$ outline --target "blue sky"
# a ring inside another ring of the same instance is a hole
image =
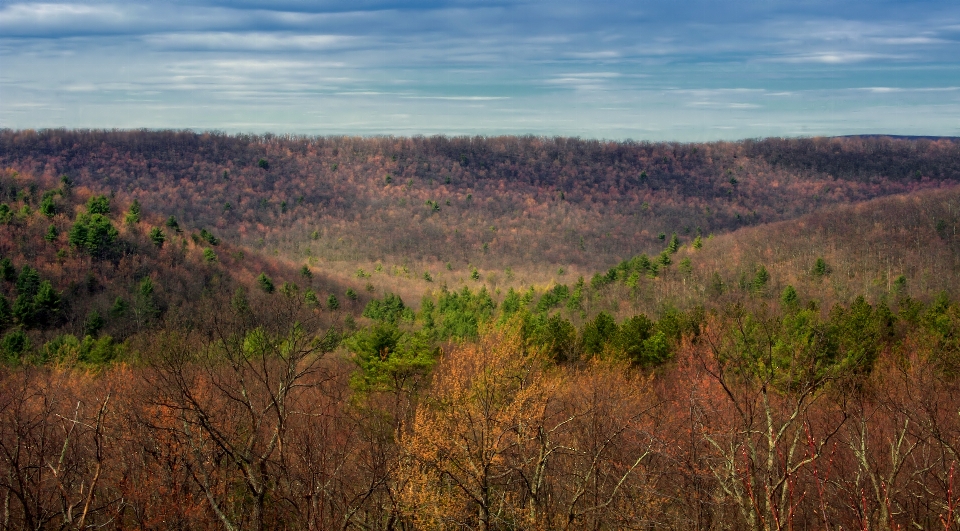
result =
[[[406,3],[386,0],[137,2],[133,1],[24,2],[0,0],[0,127],[162,128],[311,134],[406,135],[514,134],[563,135],[611,139],[695,141],[770,136],[801,136],[875,133],[960,136],[960,1],[892,1],[796,0],[595,2],[438,0]]]

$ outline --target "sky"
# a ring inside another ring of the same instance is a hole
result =
[[[877,134],[960,136],[960,1],[765,0],[715,1],[428,0],[413,2],[382,0],[257,0],[0,2],[0,127],[17,129],[68,128],[133,128],[215,130],[228,132],[323,135],[556,135],[617,140],[696,141],[766,137]]]

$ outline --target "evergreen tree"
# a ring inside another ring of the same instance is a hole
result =
[[[619,330],[614,318],[605,312],[600,312],[593,320],[585,324],[582,331],[582,342],[585,353],[589,355],[597,355],[602,353],[605,345],[614,339]]]
[[[86,252],[96,258],[103,258],[113,250],[113,245],[119,237],[119,233],[106,216],[98,213],[93,214],[80,214],[69,233],[69,241],[71,245]]]
[[[799,300],[798,293],[792,285],[787,285],[784,289],[781,295],[781,300],[784,305],[789,307],[793,307],[797,304]]]
[[[708,285],[708,293],[714,297],[718,297],[724,293],[725,289],[725,285],[722,278],[718,272],[714,272]]]
[[[0,342],[0,351],[7,362],[14,364],[19,363],[23,355],[30,350],[31,347],[29,339],[25,333],[21,328],[17,328],[12,331],[7,333]]]
[[[12,262],[9,258],[0,259],[0,279],[7,281],[12,281],[17,278],[17,274]]]
[[[86,336],[96,337],[102,329],[105,323],[103,318],[99,312],[95,310],[91,310],[87,315],[84,324],[84,332]]]
[[[768,282],[769,282],[770,276],[765,267],[761,264],[757,268],[755,276],[752,283],[752,287],[754,291],[758,293],[762,293],[765,289]]]
[[[209,248],[205,248],[203,251],[204,262],[209,263],[215,263],[219,260],[216,254],[213,250]]]
[[[0,330],[4,330],[13,321],[13,317],[11,305],[7,297],[0,293]]]
[[[111,308],[109,313],[110,317],[115,318],[119,318],[123,317],[126,313],[128,308],[128,304],[123,298],[118,296],[115,300]]]
[[[138,200],[134,199],[125,217],[126,224],[134,225],[140,222],[141,218],[141,206]]]
[[[329,310],[334,311],[340,308],[340,304],[337,298],[333,293],[327,298],[327,305]]]
[[[52,243],[56,241],[59,235],[59,231],[55,224],[50,224],[44,238],[45,240]]]
[[[87,205],[87,212],[90,214],[109,215],[110,211],[110,199],[103,195],[99,195],[89,198]]]
[[[182,231],[175,216],[172,215],[166,220],[165,225],[172,230],[178,233],[182,232]]]
[[[149,237],[153,243],[157,248],[162,248],[165,241],[165,235],[163,231],[160,227],[155,227],[150,230]]]
[[[257,278],[257,282],[260,289],[267,293],[273,293],[275,289],[274,283],[266,274],[262,272]]]
[[[49,218],[51,218],[55,216],[57,212],[57,209],[52,195],[44,194],[42,201],[41,199],[40,210],[41,214]]]
[[[668,246],[667,251],[672,254],[678,252],[680,245],[680,241],[676,233],[673,233],[670,242]]]
[[[18,295],[24,295],[31,298],[37,294],[41,281],[38,271],[28,265],[24,266],[16,280],[16,288]]]
[[[816,261],[812,271],[814,277],[822,277],[826,275],[830,272],[830,268],[822,257],[818,257]]]

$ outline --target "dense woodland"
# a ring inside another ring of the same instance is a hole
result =
[[[960,143],[950,140],[869,138],[764,140],[707,144],[618,143],[556,138],[338,138],[248,137],[182,132],[2,131],[0,146],[0,527],[7,529],[925,529],[960,529]]]
[[[247,137],[185,132],[0,131],[0,165],[26,174],[56,178],[65,173],[80,186],[140,201],[147,209],[182,220],[192,226],[214,229],[229,241],[297,263],[308,261],[348,276],[358,263],[415,269],[454,284],[473,268],[503,277],[506,266],[530,285],[560,266],[588,274],[630,256],[662,249],[661,235],[678,234],[682,240],[795,217],[832,205],[848,204],[877,197],[957,184],[960,171],[960,142],[874,138],[770,140],[704,144],[633,143],[534,137],[454,138]]]

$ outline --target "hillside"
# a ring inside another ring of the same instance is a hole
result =
[[[670,258],[672,265],[660,267],[655,275],[643,270],[629,286],[631,261],[627,261],[605,275],[617,279],[595,295],[600,307],[614,312],[621,304],[628,312],[643,311],[654,316],[665,307],[689,308],[698,305],[718,307],[740,300],[779,300],[787,286],[792,287],[802,301],[814,300],[826,310],[835,303],[848,304],[860,295],[871,301],[894,300],[903,296],[928,301],[941,292],[960,294],[960,186],[872,200],[854,205],[833,206],[794,219],[744,228],[714,237],[701,239],[701,248],[683,244]],[[761,266],[767,275],[762,284],[757,281]],[[649,257],[656,263],[658,254]]]
[[[362,306],[346,296],[346,288],[325,278],[322,274],[292,269],[279,262],[250,253],[203,228],[193,228],[170,217],[162,217],[135,204],[75,186],[70,180],[37,179],[12,172],[0,173],[0,329],[9,336],[24,330],[29,342],[39,349],[45,344],[62,336],[105,338],[107,343],[122,344],[127,338],[151,333],[177,322],[194,320],[212,300],[228,303],[239,288],[255,301],[263,297],[258,281],[261,273],[271,280],[278,291],[287,282],[296,284],[301,296],[309,290],[323,306],[332,294],[342,302],[342,308],[357,313]],[[6,356],[19,354],[10,352],[3,343]],[[338,318],[331,314],[326,321]]]
[[[704,144],[620,143],[558,138],[319,138],[234,136],[180,132],[48,131],[0,132],[0,166],[51,179],[66,174],[77,183],[99,193],[114,192],[126,201],[139,200],[147,209],[197,227],[209,227],[231,243],[288,261],[292,267],[315,264],[345,280],[378,267],[403,273],[396,278],[414,292],[428,286],[419,281],[425,272],[450,285],[464,283],[474,267],[503,284],[532,284],[559,267],[585,276],[635,254],[657,252],[674,232],[687,244],[698,234],[719,234],[747,226],[794,218],[826,207],[960,182],[960,143],[946,139],[937,141],[876,138],[770,140]]]

